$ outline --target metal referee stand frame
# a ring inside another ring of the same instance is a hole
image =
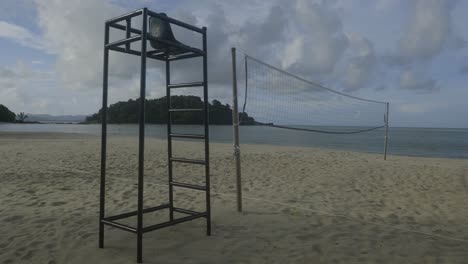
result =
[[[104,248],[104,225],[106,225],[137,234],[137,262],[142,263],[142,241],[144,233],[199,218],[206,218],[206,228],[207,235],[211,235],[210,181],[209,166],[208,90],[207,77],[207,40],[206,27],[199,28],[171,18],[162,13],[157,13],[144,8],[106,21],[105,26],[102,117],[101,173],[100,186],[99,248]],[[140,56],[141,60],[139,115],[139,141],[137,210],[130,212],[112,216],[105,216],[106,156],[107,134],[108,64],[109,63],[109,50]],[[168,139],[168,166],[169,202],[160,205],[151,207],[144,207],[143,202],[145,128],[146,64],[147,58],[164,61],[166,66],[166,88],[168,111],[167,129]],[[170,79],[170,62],[177,60],[187,59],[197,57],[203,57],[203,81],[199,82],[171,84]],[[204,104],[202,109],[171,109],[171,90],[185,87],[203,87],[203,94]],[[173,187],[188,188],[206,192],[206,212],[200,212],[174,207],[173,194]],[[204,134],[189,134],[173,133],[171,126],[171,116],[177,112],[198,112],[203,114],[204,126]],[[173,162],[195,164],[205,166],[205,185],[196,185],[173,181]],[[172,156],[172,138],[190,138],[204,141],[204,159],[198,160]],[[187,46],[175,40],[170,28],[171,24],[176,25],[188,30],[202,34],[203,50]],[[169,209],[169,221],[148,226],[143,226],[143,214],[164,209]],[[124,31],[127,38],[109,43],[109,32],[110,28]],[[119,220],[137,215],[137,226],[133,227],[117,222]],[[141,29],[132,28],[132,18],[141,17],[142,21]],[[141,41],[141,50],[132,49],[130,43]],[[148,27],[148,20],[158,21],[159,27],[152,28]],[[173,39],[155,36],[152,31],[167,36],[168,30]],[[187,215],[180,218],[174,218],[174,211]],[[155,49],[147,48],[148,40]]]

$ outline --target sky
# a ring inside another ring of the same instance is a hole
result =
[[[105,20],[143,7],[159,12],[194,25],[208,27],[209,75],[210,99],[218,99],[228,104],[231,100],[231,71],[230,48],[235,47],[267,63],[310,80],[321,83],[330,88],[362,98],[390,102],[390,125],[417,127],[468,127],[468,39],[467,18],[468,1],[445,0],[340,0],[318,1],[310,0],[190,1],[186,0],[164,1],[83,0],[79,1],[55,0],[1,0],[0,8],[0,102],[15,112],[60,115],[92,114],[100,108],[102,97],[102,64]],[[136,56],[111,53],[109,102],[137,98],[139,93],[139,62]],[[148,98],[165,96],[163,63],[148,62]],[[190,63],[174,73],[174,78],[195,81],[201,77],[200,67]],[[195,41],[195,36],[174,28],[176,37],[185,43]],[[111,39],[116,40],[122,37],[118,32],[111,32]]]

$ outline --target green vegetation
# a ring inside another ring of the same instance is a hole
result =
[[[16,115],[16,118],[19,123],[24,123],[26,118],[28,118],[28,114],[27,116],[24,112],[20,112],[20,113]]]
[[[123,123],[138,123],[139,99],[135,100],[130,99],[126,102],[118,102],[109,106],[107,116],[108,123],[120,124]],[[162,98],[146,100],[145,111],[146,119],[146,123],[159,124],[165,124],[167,121],[167,102],[166,97],[160,97]],[[209,105],[210,124],[221,125],[228,125],[232,124],[232,110],[228,104],[224,105],[219,100],[213,100]],[[180,108],[199,109],[203,108],[203,102],[201,98],[196,96],[171,96],[171,108]],[[203,118],[203,112],[174,112],[172,115],[172,124],[202,124]],[[99,123],[101,119],[102,109],[99,112],[87,117],[85,123]],[[255,123],[254,119],[241,112],[242,124],[252,125]]]
[[[16,115],[6,107],[4,105],[0,104],[0,122],[15,122]]]

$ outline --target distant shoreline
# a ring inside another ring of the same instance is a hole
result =
[[[20,140],[61,139],[73,140],[76,139],[99,139],[101,135],[99,130],[95,133],[88,133],[74,130],[70,130],[70,132],[62,131],[58,132],[42,131],[0,131],[0,140],[4,139],[11,140]],[[241,146],[249,147],[250,146],[266,146],[279,149],[284,148],[318,149],[338,151],[344,151],[369,154],[380,155],[380,151],[375,151],[368,149],[356,149],[346,148],[345,145],[326,146],[316,145],[300,144],[278,144],[278,142],[273,141],[253,142],[244,137],[241,141]],[[453,160],[462,160],[466,161],[468,158],[464,156],[445,156],[442,151],[438,154],[430,153],[420,153],[413,151],[410,147],[405,151],[398,151],[394,149],[390,149],[389,154],[392,156],[402,157],[433,158],[437,158]],[[137,136],[137,134],[128,134],[108,133],[113,138],[133,138]],[[217,144],[232,145],[231,140],[220,140],[218,136],[211,139],[212,144]],[[165,140],[163,137],[147,134],[147,140]],[[222,126],[214,126],[218,128]]]
[[[57,124],[61,125],[65,124],[76,125],[100,125],[102,123],[81,121],[82,122],[68,122],[38,121],[26,121],[22,123],[20,122],[0,122],[0,124],[35,124],[50,125]],[[461,130],[468,129],[468,127],[419,127],[397,126],[390,126],[389,129],[395,128],[402,129],[459,129]],[[108,123],[108,125],[138,125],[138,123]],[[343,126],[321,125],[315,125],[318,127],[326,126],[327,127],[362,127],[360,126]],[[210,126],[232,126],[229,124],[210,124]],[[262,126],[257,124],[240,124],[240,126]],[[153,123],[144,123],[147,125],[165,125],[167,124]],[[193,124],[176,124],[179,125],[195,125]],[[309,126],[307,125],[297,125],[300,126]],[[364,127],[366,126],[361,126]]]
[[[81,124],[81,122],[59,122],[41,121],[26,121],[22,122],[0,122],[0,124],[16,124],[20,125],[27,124]]]

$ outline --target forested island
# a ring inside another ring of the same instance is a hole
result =
[[[0,122],[15,122],[16,118],[16,114],[8,109],[7,107],[1,104],[0,105]]]
[[[135,100],[131,99],[125,102],[119,102],[109,105],[107,112],[107,122],[113,124],[134,123],[138,123],[139,103],[139,99]],[[166,124],[167,120],[167,101],[165,96],[160,98],[146,100],[145,109],[145,117],[146,123],[157,124]],[[229,104],[223,104],[217,100],[213,100],[209,105],[209,123],[215,125],[232,125],[232,111]],[[198,109],[203,108],[203,102],[201,98],[197,96],[192,96],[178,95],[176,96],[171,96],[171,108],[181,109],[179,108]],[[174,112],[172,115],[172,124],[203,124],[203,112]],[[240,118],[242,125],[255,125],[255,119],[250,117],[245,113],[240,113]],[[100,123],[102,112],[102,108],[99,112],[87,117],[85,123]]]

